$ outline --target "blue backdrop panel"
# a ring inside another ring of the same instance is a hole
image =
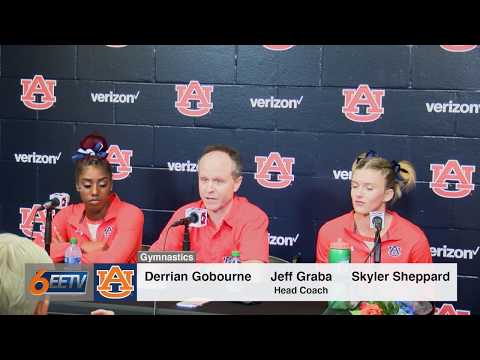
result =
[[[198,46],[172,45],[155,46],[156,54],[156,82],[188,82],[193,79],[203,82],[216,83],[234,83],[235,73],[235,46],[224,46],[218,45],[214,46],[196,45]]]
[[[134,102],[124,103],[115,103],[115,111],[117,123],[138,124],[176,126],[193,126],[194,121],[193,118],[181,115],[176,109],[174,105],[177,98],[175,89],[175,85],[155,84],[123,84],[116,84],[116,90],[118,94],[133,95],[138,95]],[[210,114],[204,115],[209,116]]]
[[[108,102],[100,102],[101,97],[99,95],[109,94],[114,88],[113,83],[107,82],[81,81],[59,80],[55,88],[55,94],[57,101],[49,111],[38,111],[39,120],[52,120],[73,122],[80,123],[107,123],[112,124],[114,120],[113,104]]]
[[[454,96],[454,93],[443,91],[423,91],[405,90],[386,90],[382,105],[386,108],[385,112],[379,120],[365,126],[367,132],[374,133],[404,134],[411,135],[439,135],[452,136],[455,132],[455,114],[451,114],[447,113],[440,116],[434,112],[430,112],[427,110],[434,108],[436,103],[448,103],[450,99]]]
[[[412,83],[414,88],[425,89],[478,89],[480,86],[480,74],[476,71],[471,71],[480,67],[480,51],[478,47],[470,51],[464,52],[452,52],[445,50],[437,45],[413,46],[413,81]]]
[[[425,232],[429,240],[431,247],[435,248],[432,252],[432,258],[434,262],[443,263],[457,263],[457,270],[459,275],[473,276],[480,277],[480,245],[478,242],[480,232],[476,230],[460,230],[450,229],[446,231],[442,229],[425,228]]]
[[[54,166],[57,164],[71,163],[71,158],[72,148],[77,144],[74,144],[74,125],[70,124],[49,122],[31,121],[5,120],[3,128],[3,153],[2,159],[11,162],[16,162],[20,168],[29,165],[39,164],[43,166]],[[49,156],[48,160],[45,156]],[[55,155],[55,159],[51,158]]]
[[[320,65],[322,53],[322,48],[318,46],[302,46],[298,45],[286,51],[272,51],[260,45],[246,46],[241,44],[238,48],[237,71],[237,82],[241,84],[285,85],[299,85],[316,86],[320,85]]]
[[[2,106],[0,106],[0,117],[4,118],[27,119],[37,119],[37,111],[34,111],[26,107],[20,100],[22,93],[22,87],[20,78],[2,78],[0,81],[0,95],[2,99]]]
[[[195,119],[195,125],[204,127],[223,128],[271,129],[272,131],[275,127],[275,112],[267,108],[258,108],[258,99],[270,99],[275,95],[276,89],[272,87],[246,86],[233,86],[222,85],[215,86],[212,95],[214,111],[210,114]]]
[[[172,211],[160,211],[144,210],[144,223],[143,244],[148,245],[152,245],[158,238],[161,232],[166,225],[173,213]]]
[[[154,65],[153,61],[154,51],[154,47],[150,45],[130,45],[120,49],[101,45],[97,46],[92,46],[80,45],[78,48],[78,79],[83,80],[109,80],[154,82]]]
[[[456,98],[452,100],[452,105],[448,102],[443,111],[447,111],[455,115],[456,120],[456,135],[464,137],[480,137],[480,126],[478,119],[480,112],[480,94],[477,92],[469,92],[461,91],[463,92],[458,92]]]
[[[114,183],[114,188],[119,194],[121,198],[144,209],[150,209],[169,210],[178,208],[188,202],[196,200],[197,196],[194,193],[194,182],[193,175],[189,174],[177,173],[162,169],[154,169],[136,168],[131,176],[123,180]]]
[[[410,58],[410,50],[408,46],[400,45],[355,45],[351,46],[339,45],[326,45],[324,49],[324,61],[323,68],[325,72],[322,75],[322,84],[326,86],[340,86],[366,83],[376,87],[381,86],[386,86],[395,88],[400,87],[407,87],[409,83],[409,75],[408,71]]]
[[[70,45],[39,45],[35,46],[25,45],[6,45],[2,47],[2,77],[10,77],[17,78],[32,77],[37,74],[43,74],[44,78],[70,79],[75,78],[76,46]]]
[[[276,114],[277,124],[278,129],[306,131],[313,132],[351,133],[364,132],[365,124],[348,120],[340,110],[343,105],[342,89],[337,88],[301,87],[280,87],[278,90],[278,99],[293,102],[290,108],[275,108],[271,110]],[[297,106],[294,105],[293,100],[297,101]]]

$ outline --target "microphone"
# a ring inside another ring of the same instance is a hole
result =
[[[207,220],[208,214],[206,209],[202,208],[189,208],[185,210],[185,217],[176,221],[171,226],[173,227],[181,225],[188,225],[191,227],[202,227],[207,225]]]
[[[41,205],[41,207],[37,210],[47,210],[46,212],[45,231],[44,235],[45,247],[46,252],[50,255],[50,249],[52,234],[52,209],[60,209],[65,208],[68,204],[70,198],[69,194],[65,193],[54,193],[49,196],[50,200]]]
[[[53,199],[48,201],[41,205],[42,206],[38,209],[41,210],[49,210],[58,207],[60,204],[60,202],[58,198],[53,198]]]
[[[178,220],[171,225],[171,227],[173,227],[181,225],[189,225],[189,224],[198,222],[199,218],[199,216],[197,213],[193,212],[190,215],[184,218]]]
[[[371,228],[376,230],[375,235],[374,246],[373,248],[365,260],[366,263],[373,253],[374,257],[374,263],[381,263],[381,239],[380,235],[381,231],[384,227],[384,220],[385,212],[369,212],[370,220],[370,228]]]
[[[374,263],[380,263],[381,261],[381,239],[380,234],[382,229],[384,225],[384,212],[372,212],[370,213],[370,217],[371,227],[373,224],[373,226],[376,230],[374,244],[373,252],[374,254]]]
[[[66,193],[54,193],[49,196],[50,200],[42,204],[38,210],[49,210],[57,208],[60,209],[67,207],[70,200],[70,195]]]
[[[165,237],[163,247],[163,251],[165,248],[168,236],[168,233],[172,227],[175,227],[181,225],[185,226],[184,236],[183,251],[190,251],[189,244],[189,238],[190,234],[189,231],[189,227],[195,227],[199,228],[207,225],[207,220],[208,214],[207,209],[203,208],[187,208],[185,211],[185,217],[180,219],[176,221],[168,228],[167,233]]]
[[[372,221],[376,229],[376,231],[380,232],[382,229],[383,222],[381,217],[377,216],[375,216]]]

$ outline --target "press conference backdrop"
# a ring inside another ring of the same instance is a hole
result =
[[[475,45],[336,46],[332,45],[177,46],[143,45],[61,46],[0,46],[0,167],[0,226],[1,230],[29,236],[43,236],[45,213],[32,211],[53,192],[71,193],[73,202],[80,200],[74,189],[72,155],[82,137],[95,130],[105,135],[110,144],[109,159],[116,169],[114,187],[122,199],[139,206],[145,214],[144,244],[152,244],[175,209],[198,198],[195,162],[204,146],[213,143],[231,144],[241,152],[244,165],[244,180],[239,192],[263,209],[270,217],[270,254],[289,259],[300,253],[300,262],[314,262],[316,232],[323,223],[350,210],[349,173],[355,154],[372,148],[391,160],[409,159],[416,167],[418,177],[416,190],[402,199],[395,208],[398,212],[423,228],[429,237],[434,262],[458,262],[459,302],[436,304],[441,314],[480,314],[480,241],[480,195],[479,190],[480,118],[480,49]]]

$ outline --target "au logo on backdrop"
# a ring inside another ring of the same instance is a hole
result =
[[[467,52],[473,50],[478,46],[476,45],[440,45],[441,48],[447,51],[452,52]]]
[[[131,162],[131,158],[133,155],[133,150],[122,150],[117,144],[113,144],[109,146],[107,152],[108,154],[107,159],[110,164],[114,165],[115,170],[112,176],[113,180],[122,180],[128,177],[132,171]]]
[[[435,314],[438,315],[469,315],[471,314],[470,310],[464,310],[456,309],[453,304],[449,303],[443,303],[440,308],[436,307],[435,310]]]
[[[29,108],[35,110],[44,110],[48,109],[53,106],[56,101],[56,98],[54,94],[55,87],[57,84],[57,80],[47,80],[41,75],[36,74],[33,79],[21,79],[22,90],[22,94],[20,98],[24,105]]]
[[[461,165],[458,160],[448,160],[446,164],[431,164],[430,169],[432,172],[432,181],[428,183],[430,187],[435,194],[441,197],[448,198],[462,198],[467,196],[475,189],[475,185],[473,183],[473,174],[475,171],[475,166]]]
[[[384,109],[382,105],[382,99],[385,95],[385,90],[381,89],[372,90],[367,84],[361,84],[355,89],[343,89],[342,93],[344,97],[344,105],[342,108],[342,113],[350,120],[356,122],[372,122],[378,120],[383,113],[384,115]],[[364,107],[364,112],[362,112],[360,106]]]
[[[19,228],[25,236],[29,238],[32,237],[34,241],[39,242],[43,242],[45,226],[46,222],[46,210],[37,211],[42,206],[39,204],[33,204],[31,208],[27,208],[21,207],[19,210],[21,217],[21,221],[19,225]],[[34,229],[36,223],[40,224],[38,230]]]
[[[137,283],[137,277],[136,264],[95,264],[94,269],[94,301],[113,301],[117,300],[128,301],[136,301]]]
[[[294,47],[296,45],[263,45],[263,47],[269,50],[276,51],[285,51],[290,49]]]
[[[261,186],[272,189],[282,189],[288,187],[294,180],[293,170],[292,168],[296,158],[290,157],[283,157],[277,152],[271,152],[267,157],[263,156],[255,156],[255,161],[257,165],[256,174],[255,172],[254,178]],[[272,177],[276,173],[278,175],[276,180]]]
[[[214,87],[202,85],[197,80],[191,80],[188,85],[176,85],[175,89],[177,93],[177,100],[175,104],[176,109],[183,115],[193,117],[200,117],[206,115],[213,109],[213,105],[211,97]]]

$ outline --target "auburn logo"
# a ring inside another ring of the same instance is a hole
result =
[[[454,306],[452,304],[448,303],[444,303],[440,308],[435,307],[435,314],[438,315],[470,315],[470,311],[468,310],[456,310]]]
[[[342,111],[349,120],[356,122],[372,122],[377,120],[384,113],[384,109],[382,106],[382,99],[385,94],[385,90],[371,90],[367,84],[360,84],[357,89],[343,89],[342,93],[344,97],[344,106],[342,107]],[[364,110],[362,113],[359,106],[364,106]]]
[[[113,230],[112,226],[109,226],[104,229],[104,238],[107,239],[110,237],[113,232]]]
[[[475,166],[466,166],[468,165],[461,166],[457,160],[448,160],[446,164],[431,164],[430,169],[432,172],[432,180],[429,185],[433,192],[439,196],[447,198],[463,198],[470,194],[472,190],[474,190],[475,186],[472,182],[472,177],[475,170]]]
[[[122,180],[128,177],[132,171],[132,167],[130,165],[130,161],[133,154],[133,150],[121,150],[118,145],[110,145],[107,151],[108,154],[107,159],[110,164],[117,165],[116,170],[112,175],[113,180]]]
[[[294,179],[294,175],[292,173],[292,168],[296,158],[284,157],[282,158],[278,152],[271,152],[268,157],[260,156],[255,156],[255,161],[257,165],[257,169],[254,177],[261,186],[272,189],[281,189],[289,186]],[[273,179],[273,173],[277,173],[278,175],[276,180]]]
[[[44,110],[48,109],[53,106],[56,101],[56,97],[54,95],[54,89],[57,83],[56,80],[45,80],[42,75],[35,75],[33,79],[21,79],[22,91],[21,100],[24,104],[27,107],[34,110]]]
[[[388,254],[392,257],[399,257],[401,254],[401,247],[397,245],[390,245],[388,248]]]
[[[211,100],[211,94],[214,88],[213,86],[201,86],[199,82],[193,79],[188,85],[176,85],[175,87],[177,94],[177,101],[175,102],[175,106],[180,113],[187,116],[196,117],[200,117],[206,115],[213,108],[213,104]]]
[[[104,297],[108,299],[122,299],[128,297],[134,290],[133,280],[134,270],[123,270],[117,265],[112,265],[109,270],[95,270],[99,280],[99,284],[96,286],[96,290]],[[115,291],[113,286],[115,284],[119,285]]]
[[[452,52],[467,52],[472,50],[476,48],[479,45],[440,45],[441,48],[447,51]]]
[[[285,51],[290,49],[294,47],[296,45],[263,45],[263,47],[269,50],[276,51]]]
[[[21,223],[19,224],[19,228],[26,237],[30,238],[32,235],[32,231],[35,223],[40,223],[40,231],[33,231],[33,241],[38,244],[43,243],[44,239],[44,233],[46,221],[46,210],[37,211],[41,205],[37,204],[33,204],[32,208],[20,208],[21,219]]]

